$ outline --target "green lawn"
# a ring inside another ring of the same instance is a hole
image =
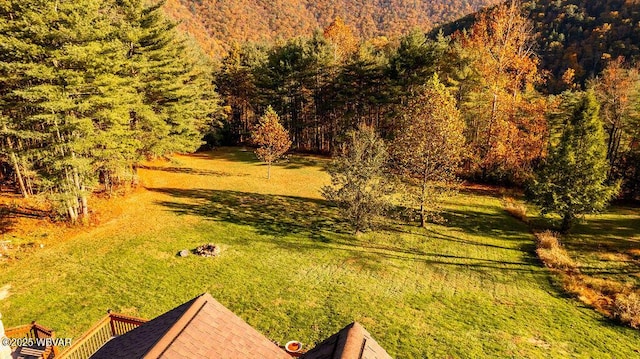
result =
[[[586,220],[579,222],[569,235],[565,237],[563,242],[570,255],[580,263],[582,273],[597,278],[615,281],[636,288],[640,287],[640,208],[616,206],[610,209],[606,213],[596,216],[587,216]]]
[[[47,247],[1,269],[0,285],[12,284],[12,295],[0,303],[0,311],[7,327],[36,320],[57,330],[57,336],[79,336],[109,309],[150,319],[206,291],[271,339],[283,342],[296,339],[311,346],[352,321],[359,320],[391,355],[398,358],[557,357],[603,358],[628,358],[640,355],[640,332],[616,325],[562,293],[550,273],[539,265],[533,252],[533,239],[526,226],[504,213],[499,197],[466,193],[449,201],[446,225],[433,225],[425,230],[399,223],[388,223],[380,231],[354,237],[342,223],[338,214],[320,198],[319,188],[329,182],[319,157],[296,157],[272,170],[272,181],[266,181],[266,168],[253,160],[252,154],[234,149],[222,149],[212,153],[177,157],[175,163],[151,165],[140,173],[147,190],[127,197],[127,208],[118,218],[61,243]],[[177,257],[175,252],[209,242],[217,243],[224,249],[220,258]]]

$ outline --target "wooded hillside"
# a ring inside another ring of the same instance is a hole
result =
[[[541,59],[541,67],[550,72],[551,78],[547,83],[548,89],[554,92],[559,92],[567,88],[562,82],[562,78],[567,70],[573,71],[576,81],[583,84],[586,80],[599,74],[611,59],[623,56],[629,61],[637,60],[640,50],[640,2],[632,0],[539,0],[535,1],[524,1],[522,5],[525,14],[533,23],[537,41],[537,52]],[[469,27],[477,16],[473,14],[464,18],[431,31],[434,36],[441,30],[447,35]]]
[[[352,26],[360,37],[369,38],[376,36],[393,36],[405,33],[414,28],[427,30],[436,25],[451,21],[482,8],[500,2],[495,0],[423,0],[419,1],[401,0],[343,0],[339,1],[279,0],[270,1],[258,0],[169,0],[165,7],[168,13],[176,19],[183,21],[183,27],[202,43],[214,56],[222,49],[228,49],[231,42],[258,41],[272,41],[279,38],[285,39],[309,33],[319,28],[324,28],[337,17],[341,17],[348,25]]]

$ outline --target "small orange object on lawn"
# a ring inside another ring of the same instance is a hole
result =
[[[300,342],[296,341],[289,341],[285,346],[286,350],[289,352],[295,353],[299,352],[302,348],[302,344]]]

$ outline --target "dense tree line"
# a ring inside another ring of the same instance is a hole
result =
[[[90,0],[68,1],[4,0],[0,5],[0,159],[24,196],[47,193],[72,221],[89,219],[88,194],[101,185],[109,191],[115,186],[135,180],[136,164],[145,157],[162,156],[168,153],[194,151],[201,145],[202,132],[206,130],[218,108],[210,71],[202,55],[174,30],[175,24],[167,20],[158,9],[160,5],[145,7],[142,0],[122,0],[104,1]]]
[[[372,127],[389,148],[389,169],[422,188],[412,200],[421,207],[422,223],[436,211],[430,203],[458,175],[474,180],[522,185],[533,182],[554,158],[554,139],[565,136],[567,112],[562,105],[583,87],[573,70],[562,75],[568,93],[558,97],[546,94],[548,75],[541,69],[542,59],[537,55],[535,23],[529,21],[517,0],[494,8],[476,16],[476,21],[464,30],[433,38],[417,30],[396,39],[359,37],[358,32],[339,16],[322,31],[270,44],[254,43],[234,44],[219,66],[211,66],[206,57],[161,14],[162,3],[146,8],[143,0],[56,2],[0,0],[0,168],[24,196],[46,193],[73,222],[89,216],[88,194],[99,187],[108,190],[135,181],[136,164],[144,158],[197,150],[204,135],[211,143],[256,144],[270,151],[264,159],[269,164],[288,149],[327,153],[347,153],[341,145],[347,140],[355,141],[353,130]],[[636,198],[639,192],[638,71],[624,58],[610,58],[602,74],[586,83],[601,106],[606,154],[606,186],[621,182],[625,194]],[[220,130],[213,131],[215,120],[223,112],[227,115]],[[263,137],[256,135],[261,128],[271,129]],[[219,106],[214,84],[225,105]]]
[[[415,112],[415,98],[420,95],[420,88],[436,73],[452,95],[465,125],[465,142],[458,174],[474,180],[523,185],[532,179],[534,169],[541,164],[548,152],[549,140],[560,133],[557,116],[563,97],[547,94],[549,75],[542,67],[544,59],[538,55],[536,24],[527,19],[526,3],[509,2],[478,15],[466,29],[447,36],[441,34],[434,38],[415,30],[395,40],[379,37],[366,40],[357,37],[356,32],[339,18],[323,31],[272,45],[246,44],[234,47],[223,61],[217,76],[218,89],[230,110],[224,136],[227,143],[242,143],[247,141],[250,130],[266,107],[272,105],[292,137],[293,149],[332,153],[346,134],[363,124],[375,127],[384,139],[394,139],[402,130],[403,116]],[[630,62],[611,57],[606,63],[604,73],[583,85],[593,88],[602,106],[601,115],[604,119],[610,169],[609,181],[623,180],[624,192],[631,197],[638,196],[637,142],[636,117],[638,76]],[[583,86],[570,70],[563,78],[568,91],[579,91]]]
[[[272,105],[291,134],[294,148],[303,151],[332,152],[346,133],[362,124],[376,127],[384,139],[394,138],[403,131],[402,118],[414,111],[422,86],[436,73],[454,96],[456,110],[461,112],[466,125],[466,148],[463,160],[468,176],[503,181],[523,181],[531,169],[532,163],[543,155],[548,135],[545,118],[548,100],[533,88],[541,79],[535,54],[528,48],[532,35],[526,21],[514,7],[502,6],[478,23],[470,33],[430,40],[422,32],[414,31],[393,42],[383,38],[359,40],[350,28],[338,19],[323,31],[306,38],[299,37],[274,46],[260,46],[249,44],[236,48],[224,59],[217,77],[218,89],[230,109],[225,138],[232,143],[246,142],[250,130],[266,107]]]

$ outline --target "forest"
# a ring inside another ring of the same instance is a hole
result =
[[[522,1],[523,14],[532,22],[535,41],[535,48],[541,62],[541,68],[548,72],[550,78],[545,84],[544,91],[557,93],[567,89],[568,85],[562,81],[562,77],[567,70],[571,71],[579,83],[584,84],[588,79],[598,76],[610,61],[621,56],[631,62],[636,61],[640,53],[638,45],[640,38],[640,30],[637,25],[640,20],[640,2],[627,0],[599,0],[595,1],[575,0],[567,0],[559,1],[546,0],[542,1]],[[432,29],[430,35],[434,37],[441,32],[446,36],[465,29],[473,24],[476,14],[471,14],[461,19]]]
[[[316,29],[328,26],[335,18],[340,17],[352,26],[357,36],[364,39],[379,36],[394,37],[414,29],[427,30],[438,24],[442,24],[478,10],[486,6],[499,3],[495,0],[480,0],[446,1],[441,0],[421,1],[396,0],[384,1],[349,0],[333,1],[283,0],[274,1],[254,0],[169,0],[167,4],[168,13],[175,18],[183,21],[183,28],[199,40],[208,53],[217,58],[223,56],[234,43],[242,43],[248,41],[269,43],[279,39],[287,39],[304,34],[310,34]]]
[[[611,183],[622,179],[625,197],[636,197],[637,191],[637,72],[630,62],[621,57],[609,57],[603,72],[587,81],[574,69],[569,68],[556,80],[543,65],[543,57],[538,56],[536,25],[525,17],[526,12],[503,6],[482,14],[470,29],[433,37],[415,30],[393,42],[383,37],[360,39],[349,25],[339,18],[322,31],[270,46],[252,43],[235,47],[223,61],[216,78],[217,89],[230,112],[219,141],[230,144],[247,142],[252,126],[267,106],[272,105],[291,134],[294,150],[332,153],[347,132],[363,123],[376,128],[383,138],[391,140],[403,132],[403,119],[414,111],[412,102],[419,94],[426,81],[436,73],[456,102],[456,108],[464,120],[465,149],[458,173],[464,178],[476,181],[523,186],[530,181],[535,169],[543,163],[553,139],[560,136],[568,103],[583,90],[590,89],[597,95],[607,138],[608,178]],[[549,83],[562,82],[565,92],[549,96]]]
[[[4,1],[0,75],[2,107],[2,177],[25,197],[43,193],[61,214],[75,221],[89,216],[87,196],[96,189],[110,191],[136,182],[136,166],[141,160],[179,152],[194,152],[206,142],[209,146],[251,144],[252,131],[267,108],[272,108],[289,134],[293,151],[336,154],[349,132],[363,125],[374,127],[384,141],[400,140],[426,104],[419,98],[438,87],[443,99],[452,97],[464,140],[453,172],[461,179],[528,188],[554,149],[576,100],[592,92],[596,96],[606,144],[606,183],[621,186],[620,196],[631,199],[639,196],[638,173],[638,74],[631,61],[614,52],[604,59],[601,73],[585,81],[583,67],[567,68],[558,79],[537,50],[541,32],[527,16],[532,4],[516,2],[481,12],[467,29],[433,36],[416,29],[399,37],[361,37],[362,32],[337,16],[327,27],[284,41],[235,43],[217,65],[197,46],[194,38],[183,35],[161,10],[163,2],[148,8],[143,0],[101,2],[86,0],[87,5]],[[552,96],[550,89],[561,83],[563,92]],[[403,158],[393,158],[397,170]],[[37,20],[38,26],[23,26]]]

